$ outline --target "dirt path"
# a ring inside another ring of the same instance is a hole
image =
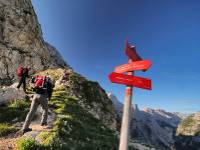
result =
[[[18,138],[3,138],[1,139],[0,140],[0,150],[16,150],[16,147],[15,149],[16,145],[15,145],[16,141]]]
[[[8,136],[1,138],[0,139],[0,150],[16,150],[16,141],[21,137],[22,137],[22,134],[21,134],[17,132],[18,133],[13,133],[8,135]],[[25,134],[23,136],[27,136],[32,132],[38,132],[38,134],[43,131],[49,131],[53,128],[50,126],[44,126],[46,127],[40,126],[40,124],[34,124],[29,127],[33,129],[32,130],[31,132],[28,132]]]

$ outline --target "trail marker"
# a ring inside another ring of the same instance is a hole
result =
[[[126,85],[125,96],[124,106],[123,111],[122,123],[121,128],[120,139],[119,150],[126,150],[128,149],[129,131],[131,110],[132,96],[132,91],[133,87],[136,87],[145,89],[150,90],[152,89],[151,84],[151,80],[145,78],[134,76],[133,77],[134,73],[133,71],[140,70],[145,70],[149,69],[151,65],[151,61],[147,60],[142,60],[142,58],[138,55],[136,51],[135,46],[130,46],[127,40],[126,42],[125,53],[129,58],[129,62],[126,64],[119,66],[118,65],[115,69],[115,72],[112,72],[109,76],[109,78],[111,82],[121,84]],[[127,72],[127,74],[121,74],[124,73]]]
[[[141,60],[143,61],[138,61],[132,62],[122,65],[118,66],[115,68],[115,72],[120,73],[128,72],[130,71],[141,70],[145,70],[149,69],[151,65],[151,61],[147,60]]]
[[[140,77],[136,77],[136,76],[129,75],[118,73],[112,72],[109,76],[110,81],[114,83],[122,84],[136,87],[146,89],[151,90],[151,80],[149,79],[144,78]]]

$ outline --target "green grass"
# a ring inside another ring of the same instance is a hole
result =
[[[85,79],[87,78],[82,77],[78,74],[74,73],[71,73],[69,77],[70,86],[68,87],[66,91],[69,91],[69,96],[71,91],[75,91],[81,95],[81,99],[84,104],[88,107],[88,105],[91,109],[93,107],[93,103],[98,103],[101,110],[109,113],[112,108],[110,108],[111,104],[111,101],[107,98],[107,94],[106,93],[100,86],[97,82],[95,82]]]
[[[55,122],[51,131],[43,131],[35,138],[40,140],[39,144],[33,139],[21,139],[17,142],[17,146],[18,150],[30,150],[35,149],[46,150],[50,149],[57,150],[113,150],[117,149],[118,145],[118,139],[114,132],[104,125],[101,121],[97,119],[80,105],[80,102],[87,106],[93,107],[92,103],[99,103],[99,106],[102,111],[107,111],[109,114],[109,107],[108,101],[102,101],[105,97],[106,93],[103,89],[99,88],[96,82],[89,81],[85,78],[77,74],[73,73],[69,77],[70,86],[66,87],[62,86],[55,90],[52,97],[51,101],[49,101],[49,107],[53,110],[57,117]],[[0,123],[6,123],[10,124],[21,121],[24,121],[25,118],[30,106],[30,102],[24,101],[16,100],[7,105],[0,107]],[[50,70],[50,74],[56,79],[60,78],[60,73],[54,70]],[[77,98],[75,94],[81,94],[81,98]],[[44,75],[49,72],[43,71]]]
[[[19,138],[21,139],[17,140],[16,145],[17,150],[35,150],[39,149],[39,146],[34,139],[30,138]]]
[[[10,133],[17,131],[17,129],[11,124],[13,124],[20,121],[24,121],[25,118],[28,111],[29,105],[30,105],[29,102],[21,100],[15,100],[6,105],[0,106],[0,137],[2,137],[8,135]]]
[[[29,109],[30,103],[31,102],[20,100],[15,100],[10,103],[6,105],[2,106],[0,106],[0,123],[13,123],[17,122],[22,121],[24,120]]]
[[[43,147],[43,149],[47,148],[46,149],[53,147],[53,145],[57,144],[55,143],[57,139],[56,138],[58,137],[57,132],[53,131],[44,131],[40,133],[37,137],[41,142],[40,143],[40,147]]]
[[[2,137],[8,135],[8,134],[16,131],[16,128],[11,125],[4,123],[0,123],[0,137]]]
[[[29,108],[30,104],[28,101],[24,100],[15,100],[11,102],[8,106],[9,108],[16,109],[20,110],[25,108]]]
[[[78,104],[78,99],[74,97],[69,97],[64,90],[54,92],[52,99],[50,103],[50,107],[55,107],[54,111],[57,115],[57,119],[54,124],[53,130],[49,133],[44,132],[39,135],[39,138],[42,139],[43,146],[48,147],[48,144],[52,149],[65,150],[71,149],[78,150],[112,150],[117,149],[117,145],[118,141],[117,137],[112,130],[108,128],[99,120],[95,118]]]

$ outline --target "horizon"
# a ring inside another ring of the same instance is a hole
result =
[[[77,72],[89,79],[97,82],[108,92],[114,94],[122,104],[124,100],[125,86],[111,83],[107,77],[114,69],[114,67],[127,63],[128,59],[124,53],[125,41],[127,36],[130,44],[136,46],[137,51],[142,58],[152,61],[152,67],[146,72],[136,71],[136,75],[138,76],[152,79],[152,91],[148,91],[136,88],[133,91],[133,104],[138,104],[139,108],[149,107],[155,109],[162,109],[171,112],[193,113],[200,110],[200,93],[198,95],[200,79],[200,70],[197,68],[200,55],[200,44],[198,40],[200,37],[200,32],[199,28],[200,24],[200,2],[195,0],[189,1],[164,1],[154,0],[150,2],[146,0],[129,0],[121,1],[105,0],[99,1],[85,0],[84,2],[79,0],[73,1],[67,1],[63,0],[57,1],[40,1],[32,0],[32,2],[42,28],[44,40],[56,47],[63,57],[66,62]]]

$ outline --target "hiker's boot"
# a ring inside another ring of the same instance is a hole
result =
[[[45,123],[41,123],[41,126],[47,126],[48,125],[47,122],[43,122]]]
[[[29,132],[33,130],[30,128],[26,128],[28,129],[23,129],[22,132],[24,134],[27,132]]]

